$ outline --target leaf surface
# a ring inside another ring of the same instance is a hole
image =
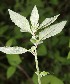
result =
[[[7,54],[21,54],[27,52],[27,49],[20,47],[0,47],[0,51],[1,51]]]
[[[12,22],[16,23],[14,24],[21,28],[20,31],[23,32],[30,32],[31,34],[30,26],[28,20],[27,21],[26,17],[23,16],[9,9],[8,9],[10,16],[10,17],[12,21]]]
[[[9,78],[15,73],[16,69],[16,67],[10,66],[7,70],[7,78]]]
[[[22,61],[19,55],[17,54],[7,54],[6,56],[8,61],[11,66],[13,66],[17,67]]]
[[[37,28],[39,25],[38,23],[39,17],[38,11],[36,5],[35,5],[32,11],[30,19],[32,26],[32,30],[35,31],[33,29]]]
[[[64,27],[66,23],[66,21],[62,21],[62,22],[55,24],[45,29],[40,32],[39,33],[39,40],[45,40],[45,39],[55,35],[61,32]]]
[[[40,24],[39,30],[41,28],[47,27],[48,26],[56,20],[60,14],[53,17],[49,18],[47,18]]]

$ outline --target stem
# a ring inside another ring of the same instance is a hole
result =
[[[37,50],[37,44],[33,44],[36,46],[32,46],[30,50],[28,51],[30,52],[35,56],[36,68],[37,69],[36,73],[38,77],[38,84],[41,84],[41,78],[39,68],[38,63],[37,52],[36,48]]]
[[[38,62],[37,53],[36,49],[34,53],[35,58],[36,66],[38,78],[38,83],[41,84],[41,78],[39,73],[40,71],[39,72]]]

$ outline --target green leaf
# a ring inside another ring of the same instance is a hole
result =
[[[44,84],[63,84],[63,82],[59,79],[56,77],[52,75],[50,75],[42,77],[42,84],[43,84],[44,81]]]
[[[37,74],[34,74],[32,78],[32,79],[34,83],[34,84],[38,84],[38,79]]]
[[[0,26],[0,35],[2,35],[7,31],[8,27],[6,24],[5,27],[3,23],[3,26]]]
[[[64,84],[63,81],[62,81],[56,77],[52,75],[48,75],[41,78],[41,84]],[[33,80],[34,84],[38,84],[37,75],[35,73],[33,76]]]
[[[70,59],[70,53],[69,51],[67,59]]]
[[[19,28],[17,27],[15,27],[14,30],[14,36],[17,40],[18,39],[23,37],[23,34],[21,33]]]
[[[9,39],[6,43],[6,46],[11,46],[13,42],[14,40],[15,42],[14,38]]]
[[[57,5],[58,4],[58,0],[51,0],[51,2],[53,5]]]
[[[7,78],[9,78],[15,73],[16,69],[16,67],[10,66],[7,70]]]
[[[10,65],[15,66],[17,67],[22,61],[20,58],[20,56],[16,54],[8,54],[6,55],[8,60],[8,61]]]
[[[30,40],[33,44],[36,43],[36,39],[31,38]]]
[[[47,54],[47,50],[45,45],[43,44],[41,44],[38,49],[37,52],[39,56],[43,56]]]
[[[59,40],[57,37],[53,37],[52,40],[51,44],[52,42],[52,46],[56,46]]]

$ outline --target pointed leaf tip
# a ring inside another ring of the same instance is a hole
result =
[[[31,31],[29,23],[27,19],[25,19],[27,18],[23,16],[9,9],[8,9],[10,17],[12,21],[12,22],[16,23],[14,24],[21,28],[20,31],[23,32],[30,32],[31,34]]]
[[[35,4],[34,8],[37,8]]]
[[[62,21],[66,26],[67,21],[65,20],[66,21]]]
[[[62,21],[62,22],[52,25],[49,27],[45,29],[40,32],[39,33],[39,39],[42,40],[43,40],[50,37],[55,35],[61,32],[64,27],[65,26],[67,21]]]
[[[46,18],[40,25],[39,29],[45,28],[46,27],[53,23],[58,17],[60,14],[59,14],[55,16],[50,18]]]
[[[32,26],[33,28],[34,26],[34,28],[38,26],[37,23],[38,25],[39,16],[38,11],[36,5],[35,5],[31,13],[30,19]]]
[[[10,10],[9,8],[8,11]]]
[[[10,66],[7,70],[7,79],[8,79],[12,76],[13,76],[16,70],[16,67]]]
[[[7,10],[10,11],[10,9]]]

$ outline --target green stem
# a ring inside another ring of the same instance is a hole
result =
[[[29,51],[30,52],[35,56],[36,68],[37,69],[36,73],[38,77],[38,84],[41,84],[41,78],[39,68],[38,64],[37,51],[37,45],[36,43],[34,47],[33,45]]]
[[[40,73],[38,65],[38,60],[37,55],[37,51],[35,50],[34,54],[35,58],[36,66],[38,78],[38,83],[41,84],[41,80]]]

